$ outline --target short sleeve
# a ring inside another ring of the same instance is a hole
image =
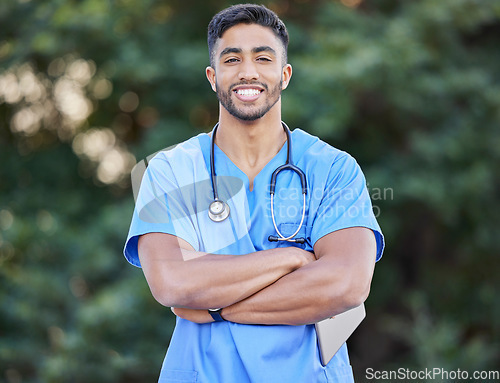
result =
[[[151,160],[143,176],[124,250],[125,257],[134,266],[141,267],[138,255],[138,240],[141,235],[154,232],[170,234],[183,239],[192,245],[194,249],[198,249],[198,238],[193,223],[194,210],[193,205],[188,200],[192,199],[192,193],[188,192],[187,188],[179,185],[168,160],[160,155]]]
[[[376,259],[377,261],[381,258],[384,247],[384,239],[379,225],[374,214],[364,175],[354,158],[344,152],[340,152],[331,166],[325,185],[321,202],[316,212],[311,233],[311,240],[313,245],[322,237],[334,231],[351,227],[365,227],[370,229],[374,232],[377,244],[377,250]]]

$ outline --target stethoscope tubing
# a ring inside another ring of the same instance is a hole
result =
[[[218,192],[216,181],[215,162],[214,156],[215,148],[215,137],[217,129],[219,125],[219,121],[217,123],[213,129],[211,140],[210,162],[211,174],[211,181],[214,198],[214,201],[219,201]]]
[[[301,220],[299,225],[297,229],[293,234],[288,237],[286,237],[280,232],[278,228],[275,220],[274,209],[274,194],[271,194],[271,215],[274,227],[279,237],[278,238],[270,236],[273,240],[278,241],[289,241],[291,240],[297,235],[301,228],[303,224],[305,218],[306,202],[306,193],[303,193],[303,206]]]
[[[294,238],[299,232],[304,222],[306,209],[306,202],[307,186],[306,177],[303,171],[293,164],[291,136],[288,126],[282,121],[281,123],[287,136],[287,156],[286,163],[278,167],[272,174],[270,184],[271,208],[271,213],[272,221],[278,237],[270,235],[268,241],[287,241],[301,243],[305,242],[305,238]],[[276,223],[274,211],[274,198],[277,176],[282,170],[291,170],[299,175],[301,183],[303,198],[303,203],[301,220],[296,231],[292,235],[285,237],[280,231]],[[215,139],[216,133],[219,123],[217,123],[213,130],[211,140],[210,163],[211,181],[214,200],[210,204],[208,213],[211,220],[215,222],[220,222],[226,219],[229,215],[229,207],[226,202],[219,199],[216,180],[215,161],[214,155],[215,149]],[[214,207],[220,207],[216,210]]]

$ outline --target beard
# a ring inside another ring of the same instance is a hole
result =
[[[269,92],[268,86],[263,83],[249,83],[245,82],[231,85],[227,92],[223,91],[217,83],[216,90],[217,98],[223,107],[234,117],[243,121],[254,121],[261,118],[277,103],[281,96],[283,80],[282,80]],[[240,108],[236,107],[231,96],[233,92],[234,87],[241,85],[250,85],[253,84],[258,85],[264,88],[267,95],[264,105],[257,109],[252,108],[249,110],[245,110],[248,108]]]

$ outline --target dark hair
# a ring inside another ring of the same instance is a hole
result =
[[[287,51],[289,39],[288,33],[285,25],[275,12],[271,11],[263,5],[249,4],[238,4],[222,10],[213,17],[208,26],[208,45],[210,60],[210,64],[213,68],[215,63],[214,57],[216,41],[221,38],[225,31],[234,26],[242,23],[247,24],[257,24],[262,26],[271,28],[275,34],[282,42],[284,49],[283,65],[287,60]]]

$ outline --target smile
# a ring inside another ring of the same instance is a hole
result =
[[[244,96],[255,96],[261,93],[263,91],[259,89],[238,89],[234,91],[239,95]]]
[[[238,99],[244,102],[252,102],[258,99],[263,91],[264,91],[264,89],[260,87],[256,87],[255,85],[253,86],[240,86],[236,87],[233,91]]]

